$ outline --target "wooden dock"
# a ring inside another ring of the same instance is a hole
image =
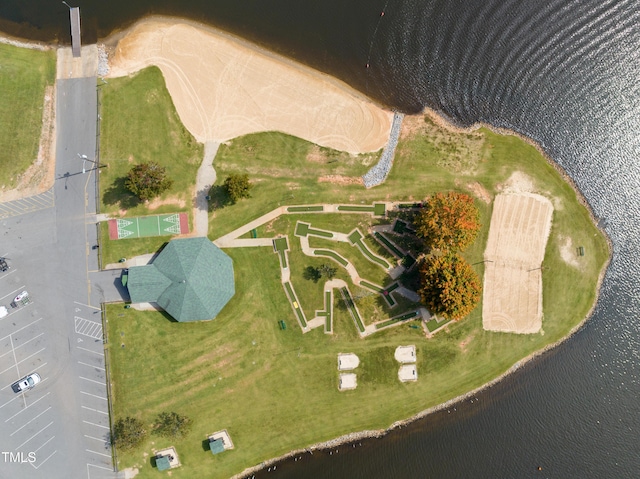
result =
[[[72,38],[72,53],[73,57],[81,57],[81,40],[80,17],[80,12],[79,7],[71,7],[70,10],[71,34]]]

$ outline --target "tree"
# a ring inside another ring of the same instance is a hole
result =
[[[192,425],[192,421],[189,417],[181,415],[175,412],[161,412],[156,418],[153,430],[154,434],[170,438],[181,437],[188,433]]]
[[[316,283],[320,280],[321,276],[321,272],[320,272],[319,268],[311,266],[307,266],[303,272],[303,277],[308,280],[310,280]]]
[[[129,172],[125,184],[126,188],[139,198],[142,201],[147,201],[161,194],[171,188],[173,181],[167,177],[165,168],[160,166],[154,162],[142,163],[133,167]]]
[[[234,205],[239,200],[243,198],[250,198],[250,190],[252,186],[250,182],[247,174],[232,174],[224,180],[224,187],[226,190],[229,197]]]
[[[118,420],[114,425],[111,440],[112,444],[122,449],[131,449],[137,446],[146,436],[146,431],[142,422],[136,418],[127,416],[126,418]]]
[[[460,255],[453,253],[449,253],[439,256],[432,255],[425,258],[420,268],[420,279],[421,287],[418,292],[424,304],[434,313],[439,314],[448,319],[458,320],[466,316],[475,308],[479,301],[482,288],[479,277],[470,265]]]
[[[319,273],[321,277],[324,277],[330,280],[331,279],[337,274],[337,267],[335,267],[329,264],[323,263],[318,269]]]
[[[450,192],[446,194],[439,193],[429,198],[420,212],[414,222],[416,234],[424,240],[429,250],[438,249],[445,251],[462,251],[474,241],[481,226],[479,222],[479,212],[472,197],[462,193]]]

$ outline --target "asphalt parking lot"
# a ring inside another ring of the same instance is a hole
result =
[[[56,178],[51,194],[45,196],[52,201],[31,208],[25,201],[4,203],[0,216],[1,235],[0,256],[7,257],[8,270],[0,273],[0,305],[8,308],[8,314],[0,319],[0,477],[36,479],[96,479],[124,477],[115,473],[111,453],[109,419],[100,302],[93,302],[88,272],[97,270],[97,252],[90,248],[96,243],[95,211],[95,170],[84,173],[77,154],[96,151],[96,82],[95,78],[57,81]],[[30,390],[14,393],[11,385],[32,372],[38,372],[42,380]],[[13,308],[10,303],[20,292],[27,290],[30,298]],[[105,294],[113,295],[106,284]]]
[[[73,327],[73,335],[66,341],[71,354],[69,366],[61,367],[61,358],[56,343],[61,337],[52,331],[53,324],[37,288],[32,290],[25,280],[19,265],[9,260],[10,270],[0,273],[0,305],[7,308],[8,314],[0,319],[0,442],[0,470],[11,473],[11,477],[82,477],[93,478],[114,476],[111,455],[101,315],[99,308],[75,302],[67,320]],[[12,384],[35,371],[42,380],[31,389],[15,393]],[[81,474],[70,474],[70,454],[83,463]],[[29,296],[12,307],[13,298],[24,290],[29,291]],[[73,391],[61,391],[61,384],[75,384]]]

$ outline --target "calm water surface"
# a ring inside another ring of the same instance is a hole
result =
[[[631,478],[640,476],[639,296],[637,282],[640,272],[640,8],[638,0],[494,0],[476,1],[446,0],[327,0],[323,1],[265,0],[102,1],[84,0],[82,8],[85,39],[92,40],[149,13],[177,14],[223,27],[338,76],[383,103],[412,113],[428,105],[463,125],[481,121],[518,131],[538,141],[571,175],[599,217],[605,218],[616,251],[595,313],[584,329],[560,348],[531,363],[475,400],[429,417],[384,438],[341,447],[338,453],[316,453],[299,461],[280,464],[275,472],[263,471],[255,477],[292,478],[498,478]],[[1,0],[0,28],[31,38],[68,42],[68,13],[61,3],[41,0]]]

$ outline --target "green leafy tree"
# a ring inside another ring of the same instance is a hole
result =
[[[323,263],[318,269],[320,276],[326,278],[330,280],[330,279],[334,278],[338,271],[337,267],[335,267],[329,264]]]
[[[252,187],[247,174],[232,174],[224,180],[224,187],[229,197],[234,205],[239,200],[243,198],[250,198],[250,190]]]
[[[173,181],[167,177],[166,169],[153,162],[147,162],[134,166],[129,172],[125,184],[126,188],[139,198],[142,201],[147,201],[158,196],[172,187]]]
[[[153,430],[154,434],[172,438],[185,436],[189,431],[192,425],[192,421],[189,417],[181,415],[175,412],[161,412],[156,418]]]
[[[321,276],[321,273],[318,267],[308,266],[304,269],[303,273],[303,277],[308,280],[310,280],[316,283],[320,280]]]
[[[119,419],[114,425],[111,440],[112,444],[119,448],[125,450],[134,448],[144,440],[146,436],[146,431],[142,422],[134,417],[127,416],[127,417]]]
[[[446,194],[439,193],[429,198],[420,212],[414,222],[416,234],[424,240],[428,250],[439,249],[443,251],[462,251],[475,240],[481,226],[479,220],[479,212],[472,197],[466,194],[454,192],[450,192]]]
[[[458,320],[468,315],[477,305],[480,299],[482,287],[479,277],[470,265],[460,255],[453,253],[438,256],[432,255],[425,258],[420,267],[420,280],[421,286],[418,292],[423,302],[431,311],[448,319]]]

